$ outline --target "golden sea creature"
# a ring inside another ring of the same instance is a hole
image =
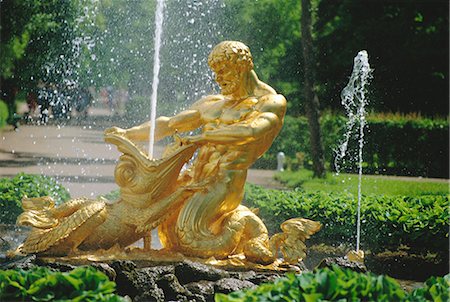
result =
[[[58,206],[54,202],[50,197],[30,198],[25,197],[22,201],[23,213],[17,218],[17,224],[33,227],[31,233],[21,246],[20,251],[24,253],[35,253],[49,255],[65,255],[73,253],[77,250],[87,250],[108,249],[116,245],[123,248],[150,234],[151,230],[155,228],[168,217],[170,212],[180,206],[194,191],[202,189],[187,186],[177,187],[173,186],[179,176],[179,172],[183,166],[192,156],[196,148],[194,145],[185,145],[160,160],[151,160],[131,142],[122,136],[107,133],[105,140],[119,146],[119,150],[124,153],[120,158],[115,171],[116,181],[120,188],[120,200],[111,203],[103,199],[94,200],[85,198],[73,199]]]

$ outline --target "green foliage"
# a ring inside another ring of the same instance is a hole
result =
[[[65,69],[75,68],[78,63],[73,60],[80,59],[78,52],[73,48],[72,41],[78,35],[83,36],[76,31],[81,24],[78,18],[82,13],[83,8],[90,4],[87,0],[66,1],[53,0],[45,1],[32,0],[28,1],[13,0],[1,3],[2,19],[2,24],[0,44],[0,51],[2,55],[0,62],[0,76],[7,79],[13,77],[16,85],[30,88],[35,85],[39,79],[50,82],[62,83],[62,78],[68,78],[79,71],[74,69],[69,71]]]
[[[403,245],[409,247],[411,252],[424,253],[430,251],[444,255],[448,253],[449,201],[450,195],[427,195],[411,197],[407,196],[394,196],[372,195],[362,196],[361,207],[361,240],[363,249],[379,252],[388,249],[394,250]],[[318,221],[323,224],[322,230],[315,234],[313,239],[319,242],[334,244],[353,241],[355,235],[357,200],[356,195],[341,193],[327,193],[323,192],[309,193],[298,191],[283,191],[271,190],[248,184],[246,188],[245,200],[246,206],[260,208],[260,214],[271,233],[278,232],[279,225],[286,220],[295,217],[302,217]]]
[[[0,129],[4,127],[6,125],[9,115],[8,111],[8,107],[4,101],[0,100]]]
[[[96,61],[92,63],[93,73],[92,82],[98,87],[112,86],[115,88],[124,88],[128,86],[132,95],[136,94],[141,95],[150,95],[150,87],[153,54],[153,40],[151,37],[154,30],[154,13],[156,1],[142,0],[131,1],[121,0],[108,1],[102,1],[98,8],[98,13],[96,17],[96,26],[97,30],[96,35],[99,41],[93,50],[97,57]],[[151,111],[146,108],[145,112]]]
[[[226,37],[228,39],[242,41],[250,47],[254,60],[256,72],[261,79],[285,95],[288,100],[288,106],[290,114],[299,114],[304,107],[301,101],[302,66],[303,54],[301,50],[300,23],[301,6],[299,1],[280,1],[272,0],[252,1],[226,0],[226,16],[230,18],[232,23],[231,30]]]
[[[61,272],[55,271],[42,267],[38,267],[27,271],[21,270],[12,270],[0,271],[0,300],[5,301],[29,300],[38,301],[106,301],[112,302],[119,301],[126,301],[121,297],[114,294],[116,284],[109,280],[107,276],[91,267],[79,267],[69,272]]]
[[[425,287],[416,290],[410,294],[404,291],[396,280],[384,275],[377,276],[371,273],[358,273],[348,269],[342,269],[334,265],[331,269],[327,268],[317,270],[313,272],[308,272],[297,275],[289,274],[285,277],[277,280],[273,283],[262,284],[258,288],[243,291],[235,292],[228,295],[220,294],[216,294],[215,299],[216,302],[237,302],[266,301],[300,301],[304,302],[329,301],[431,301],[447,301],[449,288],[449,275],[437,278],[433,277],[426,281]]]
[[[341,109],[340,93],[347,83],[355,55],[362,49],[368,50],[370,63],[374,70],[374,77],[370,86],[370,107],[380,111],[423,112],[430,114],[441,114],[448,111],[448,16],[448,1],[401,1],[379,0],[370,2],[351,0],[312,0],[312,31],[315,56],[316,91],[323,108]],[[230,18],[234,26],[227,37],[243,41],[249,45],[255,58],[255,68],[260,77],[287,97],[289,114],[297,115],[304,112],[303,81],[303,68],[302,39],[300,32],[301,0],[285,2],[274,0],[246,1],[226,0],[228,11],[224,19]]]
[[[444,119],[434,119],[411,115],[372,114],[367,117],[367,128],[365,132],[365,143],[363,152],[364,166],[364,172],[374,174],[386,174],[433,177],[448,177],[448,142],[449,130],[448,121]],[[307,167],[312,165],[309,138],[309,128],[305,117],[296,118],[287,116],[282,130],[267,153],[254,166],[272,169],[276,167],[276,154],[282,150],[291,160],[295,159],[297,153],[305,154],[303,166]],[[335,151],[343,138],[346,120],[345,116],[328,113],[324,113],[320,122],[326,162],[333,166]],[[358,143],[354,140],[349,142],[349,154],[343,164],[343,171],[356,172],[356,162],[351,159],[356,157]],[[418,160],[417,154],[420,154],[420,160]]]
[[[409,297],[409,301],[414,302],[420,302],[429,301],[442,302],[450,300],[450,289],[449,291],[450,283],[450,275],[448,274],[443,277],[431,277],[425,281],[424,287],[419,288],[413,291]]]
[[[400,1],[380,0],[376,1],[334,0],[321,0],[317,10],[318,17],[314,29],[318,58],[317,74],[319,97],[324,107],[340,108],[340,92],[347,82],[351,71],[352,62],[357,52],[364,49],[368,51],[370,64],[374,69],[374,77],[369,87],[370,93],[370,107],[380,111],[420,112],[431,114],[442,114],[448,112],[448,27],[448,1]]]
[[[70,196],[66,189],[59,184],[54,180],[48,177],[44,176],[20,173],[12,178],[4,178],[0,179],[0,223],[10,224],[14,224],[18,215],[22,213],[21,201],[24,196],[31,197],[51,196],[57,204],[68,200]]]
[[[362,175],[362,182],[361,193],[367,195],[373,194],[382,195],[405,195],[409,196],[432,195],[441,195],[449,193],[448,183],[444,180],[440,182],[434,181],[427,181],[427,179],[417,180],[418,179],[407,180],[403,178],[375,175]],[[337,173],[328,173],[325,178],[315,178],[312,171],[305,169],[301,169],[297,171],[292,171],[286,170],[275,175],[275,178],[289,188],[311,192],[323,191],[324,192],[341,192],[350,193],[356,196],[358,189],[359,178],[358,174]]]

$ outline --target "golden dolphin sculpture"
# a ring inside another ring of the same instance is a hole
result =
[[[199,186],[175,186],[181,169],[189,160],[197,148],[193,145],[183,145],[159,160],[151,160],[129,140],[122,136],[115,134],[106,134],[105,141],[116,145],[123,154],[120,158],[115,170],[115,179],[120,188],[120,199],[112,203],[102,199],[95,200],[84,198],[73,199],[58,206],[54,202],[50,197],[31,198],[23,198],[22,205],[24,212],[17,218],[17,224],[22,225],[33,226],[32,231],[20,248],[23,253],[36,253],[48,255],[66,255],[78,250],[90,250],[107,249],[117,245],[124,248],[149,234],[152,229],[156,227],[173,211],[180,207],[183,203],[195,190],[200,190]]]

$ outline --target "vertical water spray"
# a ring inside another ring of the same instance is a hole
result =
[[[347,153],[350,138],[353,132],[357,132],[358,138],[358,171],[359,175],[358,182],[358,195],[357,218],[356,252],[359,252],[360,238],[360,219],[361,197],[362,170],[364,137],[364,128],[366,124],[366,112],[365,107],[368,102],[366,98],[367,85],[371,77],[371,70],[369,65],[367,52],[364,50],[358,53],[354,60],[353,70],[349,81],[345,88],[342,90],[341,97],[341,102],[345,109],[348,119],[346,126],[347,131],[344,135],[344,139],[337,150],[335,160],[335,166],[338,173],[340,172],[340,163]]]
[[[149,158],[153,158],[153,153],[155,136],[156,114],[157,92],[159,81],[160,59],[161,38],[162,34],[163,16],[164,0],[158,0],[155,15],[155,38],[154,42],[155,48],[154,54],[153,75],[151,103],[150,127],[149,142]]]

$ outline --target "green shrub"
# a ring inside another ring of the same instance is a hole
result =
[[[8,112],[8,108],[5,102],[1,100],[0,101],[0,129],[3,128],[6,124],[9,116]]]
[[[220,302],[281,301],[371,301],[448,301],[450,280],[449,275],[442,278],[432,278],[426,281],[425,288],[415,290],[413,293],[409,294],[403,290],[397,281],[387,276],[382,275],[378,276],[370,273],[358,273],[348,269],[342,269],[334,265],[331,269],[326,268],[304,273],[298,275],[290,274],[271,283],[263,284],[256,288],[232,293],[228,295],[220,294],[216,294],[215,301]],[[429,294],[433,287],[433,295]]]
[[[108,301],[112,302],[117,301],[125,301],[125,299],[119,296],[114,294],[116,284],[108,279],[106,275],[98,271],[91,267],[80,267],[66,273],[51,270],[43,267],[38,267],[27,271],[21,270],[0,270],[0,300],[3,301],[56,301]]]
[[[444,255],[448,253],[449,203],[449,195],[428,195],[411,197],[399,196],[370,195],[362,197],[361,205],[361,243],[363,248],[375,252],[398,248],[404,244],[414,251],[425,253],[429,251],[440,253]],[[251,207],[259,208],[260,214],[271,233],[279,232],[279,225],[286,220],[295,217],[301,217],[319,221],[323,224],[323,229],[313,236],[314,240],[325,243],[332,244],[349,241],[353,242],[356,232],[356,218],[357,198],[351,194],[318,192],[314,193],[307,193],[299,191],[282,191],[265,189],[249,184],[246,188],[245,204]]]
[[[450,301],[450,293],[449,289],[450,283],[450,274],[448,274],[443,277],[431,277],[427,280],[425,282],[423,287],[414,290],[411,294],[408,301],[420,302],[431,301]]]
[[[51,196],[57,204],[67,200],[71,197],[70,196],[66,189],[59,184],[54,180],[48,177],[44,176],[20,173],[12,178],[4,178],[0,179],[0,223],[10,224],[14,224],[17,218],[22,212],[21,201],[24,196],[31,197]]]
[[[449,128],[448,121],[444,119],[433,119],[417,116],[379,115],[369,115],[367,119],[367,127],[365,131],[364,160],[364,169],[367,173],[376,174],[388,174],[435,177],[443,177],[448,178],[449,174],[448,165],[448,146]],[[298,153],[304,154],[304,166],[311,166],[312,162],[309,143],[309,129],[306,117],[295,117],[287,116],[282,130],[267,153],[253,167],[276,169],[276,154],[282,150],[290,160],[295,160]],[[335,151],[342,140],[345,129],[346,117],[325,112],[320,120],[325,159],[328,164],[333,168],[334,163]],[[355,139],[349,143],[349,156],[343,164],[344,171],[352,172],[356,171],[356,162],[350,158],[356,158],[356,149],[358,145]]]

